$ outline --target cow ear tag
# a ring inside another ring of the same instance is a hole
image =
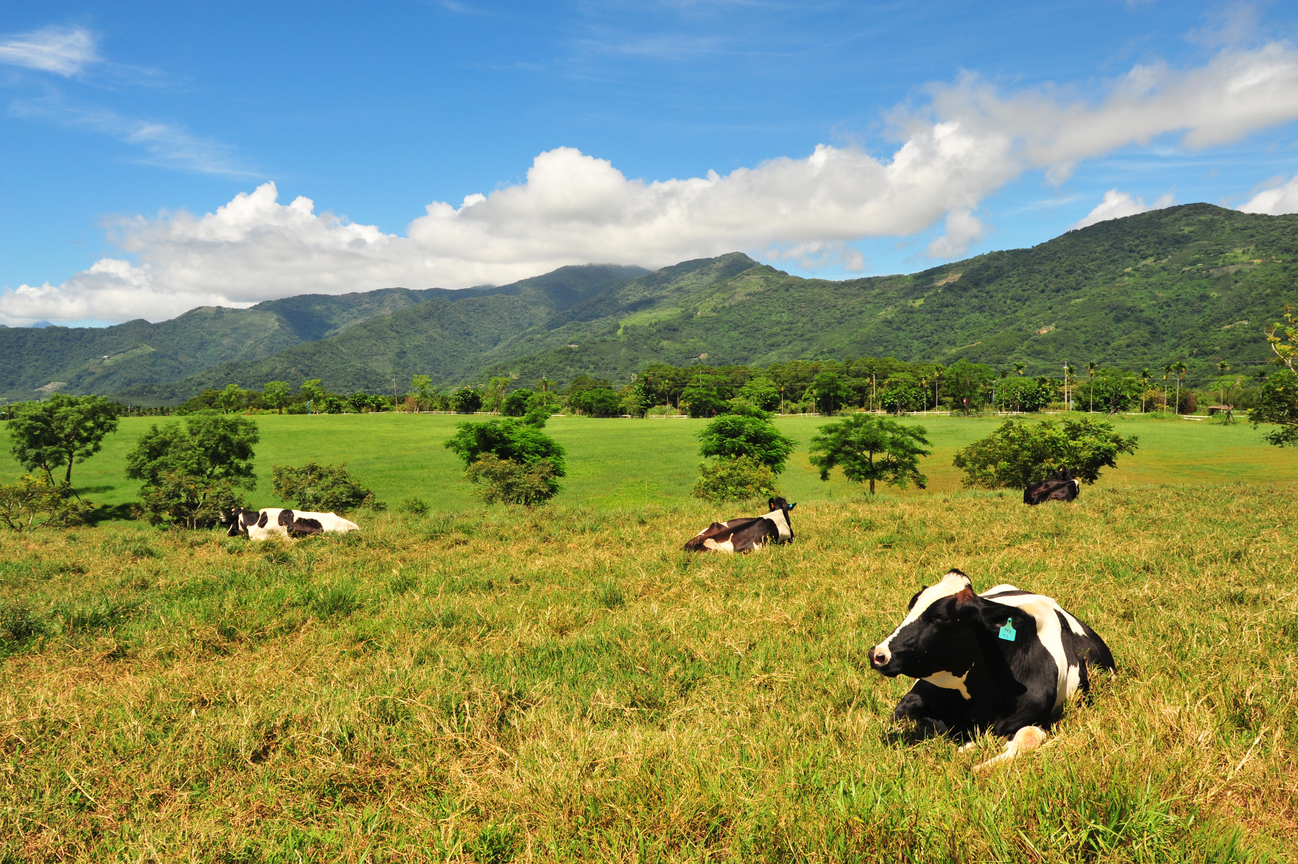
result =
[[[1014,642],[1016,637],[1016,632],[1011,618],[999,629],[999,639]]]

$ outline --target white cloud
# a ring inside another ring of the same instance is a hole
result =
[[[1171,206],[1174,202],[1173,193],[1169,192],[1161,196],[1151,205],[1146,205],[1143,198],[1135,198],[1130,193],[1122,192],[1115,188],[1106,192],[1101,201],[1088,215],[1070,227],[1072,231],[1104,221],[1121,218]]]
[[[99,60],[95,37],[86,29],[50,27],[29,33],[4,38],[0,43],[0,63],[51,72],[67,77],[77,74],[86,66]]]
[[[735,250],[774,249],[771,259],[856,269],[865,263],[849,243],[867,236],[911,236],[943,220],[946,232],[927,247],[931,258],[962,256],[984,233],[976,210],[987,196],[1026,170],[1043,170],[1055,180],[1066,177],[1078,161],[1175,133],[1187,147],[1206,147],[1236,139],[1257,129],[1298,118],[1298,51],[1272,43],[1250,52],[1227,47],[1200,68],[1179,71],[1163,66],[1138,66],[1113,83],[1105,99],[1090,104],[1048,87],[1006,96],[973,75],[934,89],[928,117],[911,114],[898,120],[901,142],[890,156],[877,157],[858,149],[819,145],[805,158],[782,157],[728,174],[652,181],[627,178],[609,162],[563,146],[537,155],[523,183],[465,197],[460,206],[433,201],[402,237],[322,214],[304,197],[282,206],[271,183],[199,219],[186,213],[126,221],[119,226],[119,243],[135,260],[108,259],[59,286],[24,287],[0,293],[0,315],[12,321],[147,318],[159,320],[204,302],[238,305],[310,291],[336,293],[400,285],[412,288],[510,282],[567,264],[593,262],[631,263],[654,267]],[[1143,202],[1113,190],[1087,220],[1146,208]]]
[[[1247,202],[1238,208],[1241,212],[1275,215],[1289,214],[1298,212],[1298,174],[1289,180],[1259,191]]]

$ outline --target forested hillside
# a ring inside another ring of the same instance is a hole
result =
[[[315,296],[269,301],[244,312],[204,308],[156,326],[137,321],[104,330],[0,330],[0,393],[29,399],[35,389],[58,380],[66,392],[101,392],[145,402],[179,402],[208,387],[260,388],[267,381],[319,378],[334,392],[385,391],[417,374],[431,375],[440,386],[469,383],[502,373],[527,384],[542,377],[561,383],[584,373],[622,383],[649,363],[765,364],[793,360],[876,356],[948,364],[962,358],[1003,367],[1022,362],[1029,374],[1057,373],[1065,362],[1134,368],[1185,360],[1194,374],[1206,375],[1222,359],[1238,371],[1263,364],[1268,354],[1262,331],[1289,303],[1298,304],[1298,216],[1265,217],[1196,203],[1101,223],[1028,249],[996,252],[908,275],[834,281],[797,278],[737,253],[656,270],[604,265],[569,267],[509,286],[458,291],[394,289],[342,298]]]

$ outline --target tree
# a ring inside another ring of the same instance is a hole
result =
[[[731,394],[730,382],[722,376],[702,374],[697,374],[681,392],[680,399],[686,405],[688,416],[696,418],[713,416],[726,410]]]
[[[1142,384],[1141,399],[1141,414],[1145,413],[1146,394],[1148,390],[1149,381],[1151,377],[1151,370],[1147,367],[1143,367],[1139,373]]]
[[[1182,380],[1188,368],[1187,364],[1183,361],[1176,361],[1172,367],[1177,377],[1176,413],[1181,413],[1181,404],[1180,393]]]
[[[813,381],[817,411],[827,415],[832,415],[838,412],[852,395],[851,391],[837,374],[832,372],[820,372]]]
[[[752,459],[768,467],[777,474],[783,471],[787,459],[796,448],[797,442],[780,432],[770,421],[770,415],[758,409],[735,406],[737,412],[718,415],[697,435],[701,443],[700,454],[705,457],[717,457],[724,460],[745,457]]]
[[[1285,323],[1276,322],[1267,329],[1266,337],[1269,344],[1276,356],[1274,362],[1285,367],[1291,372],[1295,372],[1295,364],[1298,360],[1298,314],[1294,310],[1294,306],[1287,307],[1284,315]]]
[[[99,396],[72,396],[55,393],[48,400],[21,404],[7,424],[11,437],[11,450],[16,460],[28,471],[42,470],[50,484],[54,485],[53,470],[66,466],[63,484],[70,486],[73,462],[83,462],[100,450],[104,438],[117,430],[119,422],[118,406]]]
[[[561,490],[557,479],[566,475],[565,449],[534,425],[511,418],[502,418],[485,422],[457,424],[457,433],[445,442],[444,446],[454,452],[465,462],[467,480],[476,484],[487,482],[491,500],[509,500],[510,489],[530,488],[538,482],[545,490],[545,497],[538,499],[530,492],[527,501],[519,499],[516,503],[533,503],[551,498]],[[516,467],[521,466],[531,479],[519,478],[518,472],[495,465],[492,460],[510,462]],[[475,471],[469,470],[486,456],[490,456],[485,465]],[[538,463],[546,463],[548,467],[540,467]]]
[[[950,366],[945,372],[946,388],[954,407],[966,413],[976,412],[985,402],[991,383],[995,379],[995,372],[990,366],[960,360]]]
[[[519,388],[508,393],[502,401],[500,410],[503,415],[511,417],[523,417],[528,411],[528,401],[533,395],[533,391],[526,388]]]
[[[211,525],[240,503],[239,488],[255,488],[255,475],[253,470],[254,446],[260,438],[256,423],[243,418],[207,414],[188,416],[184,429],[177,423],[151,427],[127,456],[127,478],[143,481],[142,496],[146,516],[152,524],[174,524],[194,528]]]
[[[1030,423],[1020,419],[1008,420],[989,435],[958,451],[953,464],[965,473],[964,484],[969,487],[996,488],[1025,488],[1029,483],[1041,480],[1062,468],[1070,468],[1079,480],[1088,484],[1094,483],[1103,467],[1116,467],[1116,457],[1122,453],[1133,453],[1137,446],[1137,437],[1124,438],[1115,433],[1111,423],[1085,416],[1076,419],[1052,420]]]
[[[879,404],[886,410],[899,415],[904,412],[912,410],[926,397],[926,392],[922,391],[919,383],[911,374],[904,372],[898,372],[891,375],[887,380],[883,389],[878,395]]]
[[[346,469],[346,462],[336,466],[309,462],[298,468],[287,466],[272,466],[272,492],[279,498],[293,502],[298,509],[320,512],[348,512],[364,506],[375,506],[373,490],[364,487]]]
[[[932,454],[925,447],[929,444],[925,427],[919,426],[909,427],[889,419],[867,414],[854,414],[840,421],[819,427],[821,434],[812,438],[810,462],[819,468],[822,481],[828,480],[832,468],[841,467],[846,478],[853,482],[869,482],[870,495],[875,494],[876,481],[881,480],[904,490],[912,481],[920,488],[926,488],[927,478],[918,471],[919,458]]]
[[[489,380],[483,396],[483,406],[486,410],[495,412],[499,411],[501,402],[511,381],[510,377],[500,376],[493,376]]]
[[[1168,405],[1167,394],[1168,387],[1167,380],[1174,370],[1174,364],[1169,363],[1164,365],[1160,368],[1163,373],[1164,391],[1164,400],[1163,405],[1165,411]]]
[[[218,399],[224,413],[229,413],[238,409],[244,401],[244,391],[237,384],[231,383],[220,393]]]
[[[411,389],[415,398],[417,408],[422,411],[431,409],[436,393],[436,389],[433,385],[431,377],[427,375],[413,375],[411,381]]]
[[[457,413],[471,414],[479,410],[482,406],[482,398],[480,393],[474,389],[468,387],[464,387],[454,393],[450,398],[452,409]]]
[[[1250,412],[1249,419],[1255,430],[1261,422],[1277,424],[1279,428],[1265,434],[1265,440],[1278,447],[1298,446],[1298,372],[1294,368],[1298,358],[1298,316],[1291,307],[1286,307],[1285,324],[1275,323],[1266,332],[1267,340],[1276,356],[1273,362],[1283,367],[1280,371],[1268,377],[1261,385],[1256,406]]]
[[[1094,393],[1094,378],[1095,372],[1098,367],[1097,362],[1092,360],[1087,362],[1088,374],[1088,394],[1089,402],[1088,413],[1093,413]]]
[[[288,404],[291,392],[291,387],[287,382],[279,381],[273,381],[265,383],[263,391],[265,401],[269,406],[277,409],[277,413],[282,415],[284,407]]]
[[[622,412],[622,398],[610,388],[606,387],[578,390],[573,392],[569,398],[569,403],[574,409],[593,417],[611,417],[620,416]]]
[[[322,384],[321,379],[309,379],[303,382],[300,389],[301,393],[313,404],[316,412],[320,412],[320,404],[326,394]]]
[[[756,407],[767,412],[774,412],[781,404],[781,395],[777,387],[768,377],[758,376],[749,380],[739,391],[737,395]]]
[[[559,488],[554,478],[554,468],[550,462],[540,461],[527,465],[521,465],[512,461],[500,459],[493,454],[487,452],[466,469],[466,480],[480,487],[478,494],[487,503],[513,503],[531,507],[549,500]]]

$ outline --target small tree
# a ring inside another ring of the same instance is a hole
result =
[[[1273,362],[1285,368],[1263,381],[1256,405],[1250,412],[1249,419],[1255,430],[1261,422],[1277,424],[1279,428],[1265,434],[1266,441],[1278,447],[1298,446],[1298,372],[1294,367],[1298,360],[1298,316],[1292,307],[1286,307],[1284,324],[1277,322],[1267,329],[1266,338],[1276,356]]]
[[[313,404],[316,414],[322,410],[321,403],[325,399],[326,392],[322,385],[321,379],[308,379],[301,384],[300,392]]]
[[[550,462],[543,460],[527,465],[508,460],[500,459],[491,453],[485,453],[467,468],[465,476],[470,483],[480,487],[478,493],[485,503],[513,503],[531,507],[549,500],[558,490],[554,467]]]
[[[909,427],[892,420],[867,414],[854,414],[840,421],[819,427],[821,434],[813,437],[810,447],[810,462],[820,469],[821,481],[827,481],[832,468],[841,467],[846,478],[853,482],[869,482],[870,495],[875,494],[876,481],[884,481],[903,490],[913,482],[920,488],[926,488],[927,478],[918,471],[919,458],[930,455],[925,427],[919,426]]]
[[[346,470],[346,462],[336,466],[309,462],[298,468],[287,466],[272,466],[272,491],[278,498],[293,502],[297,508],[310,511],[325,512],[348,512],[364,506],[374,507],[376,503],[372,489],[366,488]]]
[[[223,413],[229,413],[236,410],[243,404],[244,396],[244,391],[240,388],[238,384],[231,383],[219,394],[218,401],[222,408]]]
[[[835,372],[822,372],[815,377],[813,384],[817,411],[827,415],[832,415],[838,412],[852,396],[851,390]]]
[[[411,388],[418,410],[428,410],[432,408],[437,389],[433,385],[431,377],[427,375],[413,375],[411,381]]]
[[[142,498],[146,516],[152,524],[173,524],[191,528],[210,526],[240,503],[239,488],[252,489],[255,485],[252,459],[259,434],[255,422],[242,418],[208,414],[188,416],[186,428],[172,422],[160,428],[154,424],[127,456],[127,478],[143,481]]]
[[[452,409],[457,413],[471,414],[481,409],[483,403],[481,394],[473,388],[464,387],[454,393],[450,398]]]
[[[965,473],[964,484],[969,487],[996,488],[1025,488],[1029,483],[1039,481],[1063,468],[1070,468],[1079,480],[1088,484],[1094,483],[1103,467],[1116,467],[1116,456],[1122,453],[1133,453],[1137,446],[1137,437],[1123,438],[1114,431],[1111,423],[1085,416],[1076,419],[1052,420],[1030,423],[1020,419],[1008,420],[989,435],[958,451],[953,464]]]
[[[487,483],[490,500],[513,500],[517,503],[532,504],[551,498],[562,489],[557,479],[566,475],[565,449],[534,425],[510,417],[478,423],[469,422],[457,424],[458,432],[443,444],[465,461],[466,479],[475,484]],[[522,494],[514,484],[519,482],[517,472],[505,470],[488,459],[487,464],[475,471],[469,470],[485,456],[489,456],[498,461],[508,461],[528,472],[538,463],[545,462],[550,467],[533,470],[530,476],[547,490],[540,499],[531,493],[524,497],[509,498],[511,494]]]
[[[278,414],[283,414],[283,409],[290,401],[291,387],[287,382],[279,381],[271,381],[264,384],[263,397],[267,405],[276,409]]]
[[[763,411],[773,412],[780,406],[781,398],[779,390],[773,382],[767,377],[759,376],[750,380],[739,390],[737,395]]]
[[[66,484],[53,485],[48,478],[25,475],[13,483],[0,485],[0,523],[9,529],[18,532],[44,526],[53,527],[64,527],[83,523],[94,508],[93,503],[74,497]]]
[[[119,427],[118,407],[101,396],[71,396],[55,393],[47,401],[26,403],[18,407],[6,425],[11,435],[11,449],[16,460],[28,471],[42,470],[51,486],[55,485],[53,470],[67,466],[62,483],[70,487],[73,462],[83,462],[101,449],[103,439]]]
[[[701,442],[700,455],[707,457],[717,457],[723,460],[746,457],[766,466],[777,474],[783,471],[787,459],[796,448],[797,442],[780,432],[770,420],[770,414],[740,403],[731,403],[732,413],[722,414],[711,421],[697,436]]]
[[[775,473],[769,466],[751,457],[739,456],[703,465],[692,491],[694,497],[711,501],[741,501],[759,498],[768,498],[777,494]]]

